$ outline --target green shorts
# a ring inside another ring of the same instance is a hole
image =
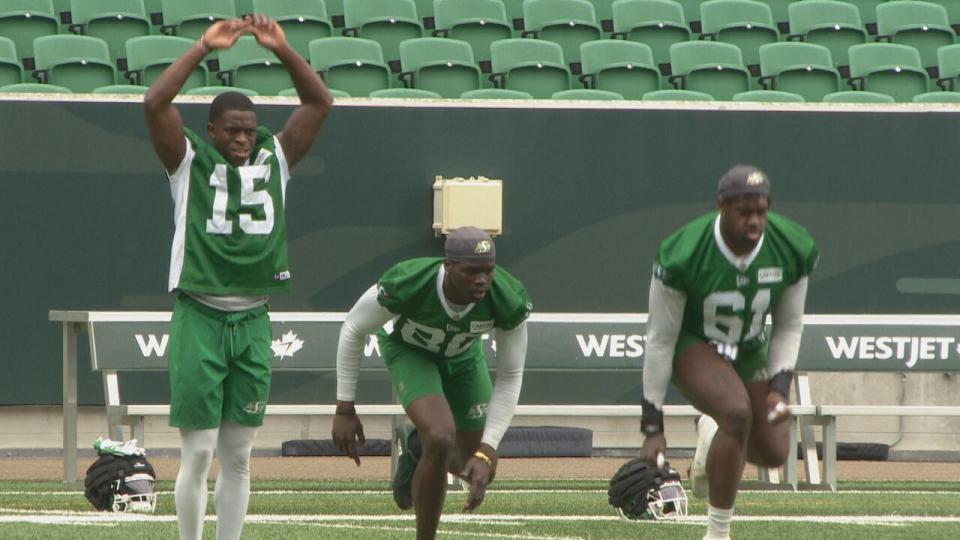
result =
[[[171,398],[170,426],[191,429],[211,429],[220,426],[223,420],[229,419],[245,426],[254,427],[262,425],[271,382],[271,347],[272,331],[266,305],[242,312],[224,312],[205,305],[181,292],[176,302],[171,322],[169,349],[169,367]]]
[[[441,395],[445,397],[451,409],[458,431],[482,431],[485,425],[487,408],[492,392],[492,384],[483,352],[453,361],[444,360],[431,353],[394,341],[388,337],[378,336],[381,354],[390,373],[394,388],[405,409],[415,400],[430,395]]]
[[[768,346],[766,342],[763,345],[749,349],[741,349],[737,351],[735,359],[731,359],[728,355],[720,355],[725,359],[732,362],[732,366],[743,382],[748,383],[757,380],[767,380],[768,376],[767,372],[768,360],[767,356]],[[694,344],[707,342],[701,337],[681,330],[676,344],[673,362],[675,364],[685,350]]]

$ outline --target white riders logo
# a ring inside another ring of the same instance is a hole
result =
[[[271,343],[271,348],[276,358],[282,359],[285,357],[291,357],[303,347],[304,341],[300,339],[293,331],[289,331],[282,335],[280,339],[273,340]]]

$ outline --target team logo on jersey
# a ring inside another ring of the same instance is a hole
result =
[[[758,269],[757,279],[759,284],[771,283],[775,283],[783,281],[783,273],[782,268],[778,267],[768,267]]]
[[[492,329],[494,324],[494,320],[489,320],[485,321],[471,321],[470,326],[470,333],[480,333],[488,331]]]
[[[738,288],[743,287],[749,285],[750,281],[749,277],[745,275],[741,274],[738,274],[736,278],[737,286]]]
[[[303,347],[304,342],[292,330],[282,335],[280,339],[273,340],[271,343],[271,348],[276,358],[282,359],[285,357],[291,357]]]
[[[483,254],[488,253],[492,250],[492,245],[490,241],[486,240],[480,240],[476,245],[474,251],[475,254]]]
[[[290,279],[291,275],[290,271],[286,271],[277,272],[274,276],[274,280],[277,281],[285,281]]]
[[[655,263],[653,266],[653,276],[657,279],[663,282],[667,282],[669,275],[665,268],[659,264]]]
[[[746,181],[747,185],[759,185],[763,183],[765,179],[763,174],[758,171],[754,171],[747,177]]]

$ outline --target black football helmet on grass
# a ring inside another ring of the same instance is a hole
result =
[[[680,473],[666,463],[659,468],[642,459],[635,458],[622,465],[610,481],[608,493],[609,504],[613,506],[621,517],[628,520],[663,519],[675,519],[687,516],[687,498],[681,483]]]

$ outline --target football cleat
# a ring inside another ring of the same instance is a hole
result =
[[[411,447],[411,442],[416,435],[416,429],[411,425],[404,423],[395,430],[395,436],[399,452],[396,468],[392,480],[391,486],[395,502],[401,510],[407,510],[413,507],[412,486],[413,476],[417,466],[419,459]]]

